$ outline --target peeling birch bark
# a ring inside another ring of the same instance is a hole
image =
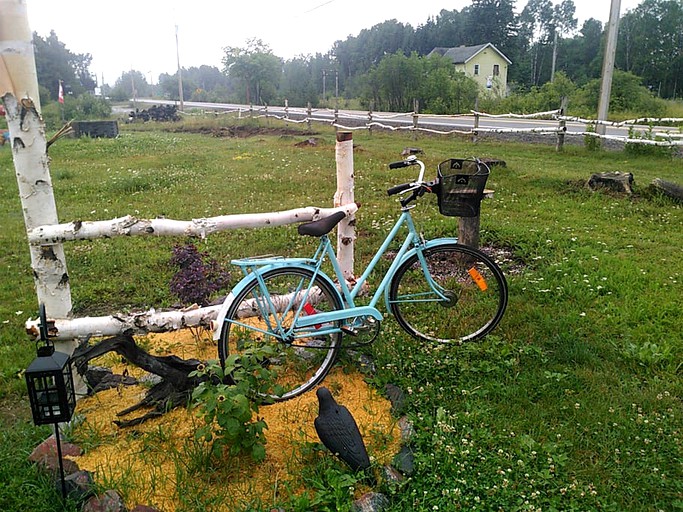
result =
[[[337,206],[354,204],[354,173],[352,132],[338,132],[335,152],[337,172],[337,189],[334,196],[334,205]],[[355,215],[349,215],[337,225],[337,258],[345,280],[351,283],[355,283],[354,268]]]
[[[32,98],[36,111],[41,112],[39,98],[38,85],[32,41],[32,34],[28,24],[27,9],[25,0],[0,0],[0,98],[10,92],[16,99]]]
[[[278,212],[250,214],[239,214],[197,219],[187,221],[168,219],[141,219],[131,216],[127,216],[104,221],[75,221],[65,224],[47,224],[38,226],[28,232],[29,243],[34,245],[100,238],[109,238],[117,236],[192,236],[204,238],[210,234],[231,229],[272,227],[315,220],[329,216],[338,211],[344,211],[348,217],[353,215],[358,208],[356,204],[349,204],[333,208],[308,207]]]
[[[221,305],[202,308],[189,308],[184,310],[162,311],[157,311],[153,308],[147,311],[125,315],[119,314],[97,317],[86,317],[70,319],[56,318],[48,318],[49,327],[48,332],[51,339],[62,340],[81,338],[107,336],[115,336],[121,334],[142,335],[152,332],[157,333],[173,331],[188,327],[196,327],[200,326],[210,328],[212,320],[214,320]],[[34,335],[38,333],[39,319],[29,319],[25,325],[27,332]]]
[[[45,127],[40,114],[39,94],[31,32],[28,22],[26,2],[22,0],[0,0],[0,93],[5,109],[15,170],[25,225],[27,232],[37,226],[58,223],[58,218],[46,151]],[[69,280],[62,244],[47,244],[38,246],[30,246],[31,261],[38,302],[43,304],[52,317],[67,318],[72,310]],[[60,347],[70,352],[74,347]]]
[[[213,330],[217,327],[215,321],[221,308],[227,309],[225,303],[201,308],[194,306],[182,310],[158,311],[154,309],[125,315],[119,314],[97,317],[86,317],[69,319],[55,318],[48,318],[48,333],[51,339],[60,340],[82,339],[90,337],[116,336],[124,334],[133,335],[168,332],[190,327],[203,327]],[[294,300],[294,306],[298,307],[305,292],[299,292],[299,296],[295,297],[291,294],[270,297],[278,313],[282,311]],[[242,301],[238,310],[238,318],[246,318],[254,316],[260,311],[253,298]],[[27,332],[33,336],[39,336],[39,319],[28,319],[25,325]],[[309,300],[314,307],[323,297],[319,289],[313,288],[309,295]]]

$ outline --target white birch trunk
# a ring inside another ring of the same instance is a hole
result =
[[[90,337],[113,336],[125,333],[140,335],[173,331],[189,327],[203,327],[214,330],[218,327],[215,322],[222,309],[226,310],[230,304],[222,304],[202,308],[195,306],[181,310],[163,311],[150,310],[131,314],[118,314],[99,317],[86,317],[70,319],[64,319],[48,317],[51,339],[58,340],[84,339]],[[270,297],[277,312],[282,312],[288,306],[293,305],[297,309],[306,292],[301,290],[296,297],[291,294]],[[242,319],[259,315],[258,306],[253,299],[247,299],[240,304],[236,317]],[[317,305],[324,297],[319,289],[314,287],[308,295],[308,302],[313,306]],[[39,319],[29,319],[25,325],[27,332],[37,337],[39,333]]]
[[[39,225],[28,232],[29,243],[35,245],[68,241],[121,236],[191,236],[204,237],[213,233],[230,229],[271,227],[314,220],[326,217],[338,211],[344,211],[347,216],[353,216],[358,206],[354,203],[332,208],[308,207],[279,212],[227,215],[186,221],[169,219],[141,219],[131,216],[127,216],[104,221],[76,221],[65,224]]]
[[[355,204],[354,193],[353,141],[351,132],[338,132],[335,153],[337,173],[337,190],[334,196],[334,205],[338,206]],[[346,281],[355,284],[354,265],[355,217],[355,215],[349,215],[338,224],[337,245],[337,258]]]
[[[155,332],[168,332],[187,327],[204,326],[210,329],[212,320],[214,320],[221,305],[202,308],[190,308],[183,310],[157,312],[154,308],[144,312],[124,315],[120,314],[98,317],[86,317],[70,319],[54,319],[47,317],[50,324],[50,338],[56,340],[68,340],[93,336],[112,336],[124,333],[139,335]],[[39,319],[29,319],[25,324],[27,332],[37,335]]]
[[[41,111],[31,32],[28,22],[26,2],[22,0],[0,0],[0,98],[9,93],[19,100],[30,98],[37,111]]]
[[[44,123],[40,115],[40,106],[31,32],[29,28],[25,2],[20,0],[0,0],[0,93],[5,107],[20,198],[27,232],[37,226],[57,223],[58,219],[51,179],[49,172]],[[40,246],[30,245],[30,253],[38,302],[45,304],[46,311],[52,318],[67,318],[72,310],[69,280],[62,244],[48,243]],[[59,349],[71,353],[73,346],[64,345]]]

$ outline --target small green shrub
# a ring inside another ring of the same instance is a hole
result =
[[[201,365],[190,377],[196,376],[206,378],[195,389],[193,393],[194,406],[199,408],[199,416],[203,416],[206,424],[195,431],[195,438],[212,444],[212,454],[218,458],[226,448],[232,456],[243,452],[249,455],[256,461],[262,461],[265,457],[265,448],[266,440],[263,434],[268,424],[261,418],[253,419],[253,414],[258,414],[260,405],[273,402],[264,394],[267,389],[273,389],[274,373],[265,367],[265,362],[275,355],[273,346],[249,347],[240,354],[231,355],[226,361],[223,368],[218,361],[210,361],[205,365]]]
[[[624,153],[635,156],[637,155],[654,156],[673,156],[673,148],[669,146],[660,146],[652,144],[634,142],[630,143],[626,143],[624,147]],[[656,141],[664,141],[664,139],[655,135],[652,124],[650,124],[648,130],[645,132],[636,132],[632,126],[629,130],[629,139]]]
[[[589,135],[584,135],[584,144],[586,148],[590,151],[596,151],[600,150],[601,146],[600,140],[598,137]],[[595,133],[596,129],[595,124],[589,124],[586,128],[586,132]]]

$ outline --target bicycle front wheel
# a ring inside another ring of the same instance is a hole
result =
[[[315,276],[311,270],[300,268],[278,268],[261,274],[262,284],[255,277],[233,301],[227,312],[218,345],[220,361],[223,366],[230,355],[243,353],[247,349],[268,345],[270,354],[261,364],[274,375],[273,385],[262,393],[270,396],[276,401],[284,401],[307,391],[319,383],[327,374],[333,365],[341,343],[340,323],[319,325],[293,330],[292,325],[298,312],[302,315],[341,309],[342,304],[338,293],[328,281]]]
[[[418,251],[399,266],[390,284],[389,297],[391,311],[403,329],[412,335],[422,339],[443,342],[463,342],[477,340],[489,333],[500,321],[507,306],[508,294],[506,279],[497,264],[482,252],[461,244],[447,243]]]

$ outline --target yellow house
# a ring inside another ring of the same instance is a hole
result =
[[[512,62],[490,42],[481,45],[471,46],[461,46],[449,48],[439,47],[433,49],[427,56],[438,55],[449,58],[453,63],[458,71],[462,71],[468,76],[472,78],[484,89],[498,96],[505,96],[507,91],[507,83],[508,67]]]

